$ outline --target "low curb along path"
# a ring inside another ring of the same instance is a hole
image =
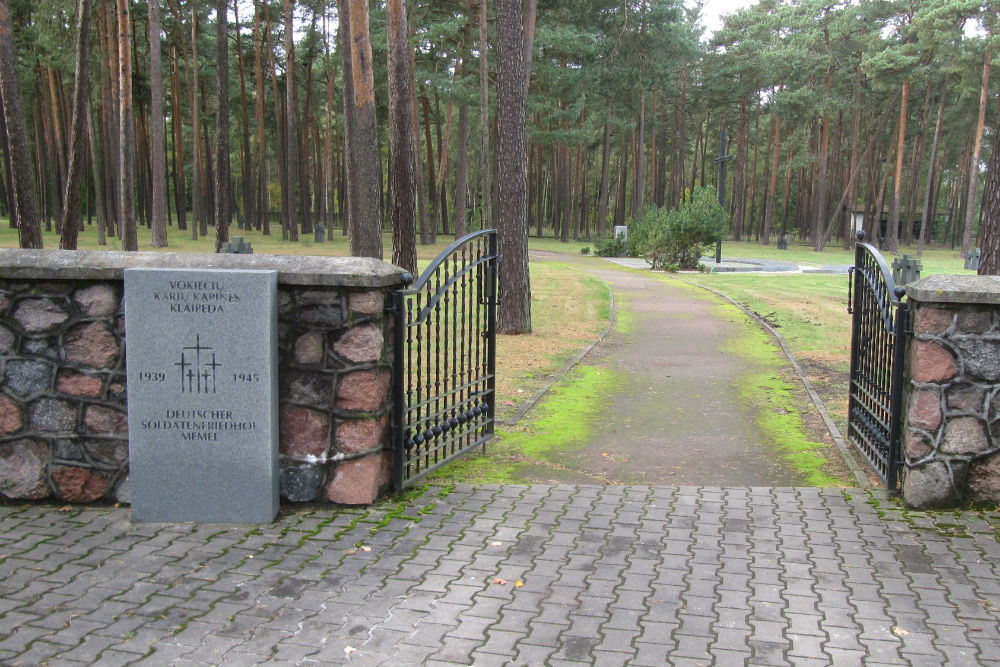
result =
[[[285,511],[272,526],[130,524],[128,509],[0,504],[0,665],[73,666],[425,665],[429,667],[729,666],[1000,666],[1000,553],[996,515],[964,515],[960,530],[897,510],[881,496],[833,489],[535,485],[432,488],[406,501],[402,509]]]

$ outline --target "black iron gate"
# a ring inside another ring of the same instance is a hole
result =
[[[900,427],[902,408],[902,376],[906,338],[909,328],[907,304],[902,301],[906,289],[896,286],[890,269],[876,248],[864,242],[864,232],[859,232],[855,263],[850,271],[848,312],[853,314],[852,329],[848,438],[891,490],[897,487],[900,452]]]
[[[413,285],[394,293],[394,309],[396,314],[394,350],[395,359],[393,440],[394,456],[393,486],[398,490],[475,447],[483,446],[493,437],[495,408],[495,355],[496,307],[498,302],[499,264],[496,229],[471,233],[456,241],[438,256]]]

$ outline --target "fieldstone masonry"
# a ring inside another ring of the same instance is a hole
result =
[[[967,502],[995,505],[1000,504],[1000,277],[934,275],[907,286],[907,297],[912,309],[913,336],[907,353],[903,437],[904,460],[902,494],[907,504],[917,508],[941,507]]]
[[[388,482],[392,456],[388,448],[392,369],[390,293],[400,286],[401,270],[385,262],[364,258],[283,257],[260,255],[35,251],[0,249],[0,494],[12,499],[56,498],[71,502],[91,502],[102,499],[129,503],[127,394],[125,369],[126,337],[123,309],[123,271],[129,267],[271,269],[278,270],[279,444],[281,459],[280,485],[282,499],[291,502],[325,501],[346,504],[371,504]]]

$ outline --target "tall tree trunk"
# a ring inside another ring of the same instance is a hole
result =
[[[825,246],[825,238],[823,232],[823,224],[825,220],[826,208],[829,150],[829,114],[825,109],[822,117],[820,138],[817,159],[817,176],[816,180],[817,194],[815,202],[815,213],[813,217],[812,236],[812,242],[815,251],[822,251]],[[829,73],[827,73],[827,92],[829,92]]]
[[[975,219],[975,202],[978,192],[979,165],[985,122],[991,60],[991,51],[988,47],[984,59],[984,65],[981,84],[979,109],[971,160],[969,164],[969,186],[967,192],[966,206],[962,240],[962,250],[963,256],[967,256],[971,249],[972,239],[972,229]]]
[[[776,114],[772,121],[773,149],[770,167],[761,242],[765,245],[769,245],[773,219],[777,182],[778,177],[781,142],[781,117]]]
[[[55,170],[54,164],[55,160],[54,156],[46,155],[44,151],[45,147],[51,147],[54,142],[51,133],[51,122],[42,109],[36,109],[32,115],[36,138],[42,136],[42,140],[35,142],[36,187],[40,193],[39,203],[40,207],[39,214],[41,219],[45,221],[45,231],[51,231],[52,227],[50,204],[51,196],[51,183],[58,183],[58,175]],[[39,100],[41,97],[41,90],[39,90]]]
[[[338,0],[338,38],[341,50],[343,71],[343,91],[342,95],[344,108],[344,164],[345,206],[344,234],[349,235],[354,233],[356,211],[355,207],[358,199],[357,188],[357,177],[354,171],[352,160],[356,130],[356,106],[354,96],[354,82],[350,28],[350,0]]]
[[[466,198],[468,183],[468,165],[467,154],[468,132],[468,105],[463,104],[459,111],[459,123],[456,158],[455,195],[454,219],[455,223],[455,238],[460,238],[466,234]]]
[[[106,201],[102,167],[98,158],[97,138],[94,131],[92,116],[88,108],[86,123],[87,123],[88,140],[90,155],[91,168],[94,185],[95,200],[97,212],[97,220],[98,244],[102,246],[106,244],[106,226],[110,217],[108,201]]]
[[[443,133],[439,123],[437,127],[438,149],[438,171],[434,183],[434,187],[437,194],[432,211],[432,224],[434,231],[432,235],[432,241],[436,241],[436,235],[439,222],[443,233],[448,234],[446,197],[445,193],[445,183],[449,162],[451,131],[454,107],[454,99],[450,99],[448,105]],[[459,57],[452,81],[453,85],[461,75],[463,58]]]
[[[736,168],[733,177],[733,205],[734,209],[733,224],[733,235],[735,241],[741,241],[743,236],[746,190],[746,173],[748,142],[747,117],[748,99],[746,95],[740,98],[738,123],[739,127],[737,143]]]
[[[789,166],[786,170],[784,185],[783,189],[782,222],[779,238],[787,236],[787,226],[789,214],[789,204],[793,169],[790,167],[794,162],[794,149],[788,159]]]
[[[928,230],[933,230],[934,215],[931,206],[933,185],[935,181],[939,142],[943,123],[943,115],[950,74],[945,77],[944,85],[941,90],[934,136],[929,162],[921,220],[917,253],[918,257],[922,255]]]
[[[581,166],[583,147],[578,143],[576,151],[576,158],[573,164],[573,179],[572,190],[570,198],[572,203],[573,233],[574,240],[579,240],[581,233],[581,220],[582,216],[581,211],[582,203],[579,196],[580,192],[580,184],[582,165]]]
[[[381,192],[381,163],[378,151],[378,139],[376,123],[372,53],[369,29],[368,3],[364,0],[346,0],[349,5],[349,18],[351,61],[355,119],[354,136],[351,141],[351,167],[355,174],[357,199],[352,204],[352,232],[350,241],[351,255],[382,258],[381,218],[379,208]]]
[[[525,67],[526,51],[522,31],[521,0],[496,0],[498,67],[497,77],[498,99],[498,168],[497,172],[499,193],[499,251],[505,260],[500,287],[504,296],[499,308],[498,331],[503,334],[522,334],[531,332],[531,298],[527,248],[525,122],[526,80]]]
[[[17,229],[17,217],[13,187],[11,156],[11,150],[9,145],[3,103],[2,94],[0,94],[0,149],[2,149],[3,169],[4,180],[3,187],[4,203],[10,229]]]
[[[249,231],[253,221],[257,219],[255,209],[256,198],[251,166],[248,100],[246,88],[246,79],[241,40],[241,28],[238,11],[239,1],[233,3],[236,38],[236,49],[240,88],[241,112],[241,147],[240,158],[241,190],[243,205],[243,227]]]
[[[270,210],[267,185],[266,149],[264,117],[265,86],[262,49],[264,40],[260,34],[261,10],[259,6],[259,0],[255,0],[254,5],[253,39],[254,43],[255,77],[255,116],[257,128],[257,181],[256,188],[257,192],[256,211],[258,215],[255,226],[264,235],[270,235]]]
[[[172,50],[173,62],[171,81],[171,111],[173,135],[174,190],[178,230],[186,230],[186,208],[183,129],[181,110],[180,75],[179,55],[177,50],[174,46]]]
[[[698,156],[699,148],[702,142],[702,127],[707,121],[707,112],[705,121],[699,121],[695,138],[695,142],[694,151],[692,159],[691,186],[692,192],[697,182]],[[704,182],[700,185],[704,188]]]
[[[994,142],[994,146],[988,167],[982,208],[983,213],[982,226],[982,252],[978,271],[978,275],[1000,275],[1000,143]]]
[[[59,85],[56,81],[56,71],[52,68],[44,68],[44,73],[47,80],[50,101],[49,128],[53,142],[49,144],[50,149],[54,151],[53,160],[58,179],[55,183],[56,196],[55,205],[57,213],[57,226],[61,228],[64,203],[63,196],[67,181],[67,172],[65,142],[62,118],[59,101]]]
[[[330,50],[330,40],[326,16],[324,16],[324,39],[326,51],[327,91],[327,112],[322,165],[323,169],[323,183],[325,210],[325,222],[328,241],[333,239],[334,218],[335,166],[333,145],[335,133],[334,122],[334,101],[335,83],[337,68]],[[410,81],[412,85],[412,75]]]
[[[886,155],[885,160],[885,164],[881,173],[881,179],[875,194],[875,211],[874,224],[871,236],[872,242],[876,242],[881,247],[883,247],[882,216],[884,208],[885,198],[887,194],[890,162],[892,158],[892,153],[887,147],[885,151]]]
[[[427,177],[428,196],[430,205],[431,214],[429,222],[429,236],[427,241],[422,238],[422,244],[430,243],[432,244],[436,242],[438,224],[437,215],[437,203],[438,191],[436,187],[435,168],[431,129],[431,112],[429,100],[421,85],[421,103],[424,119],[424,127]]]
[[[948,218],[946,233],[946,238],[949,239],[951,249],[955,248],[959,231],[957,221],[961,220],[961,212],[962,202],[966,200],[962,196],[965,192],[964,188],[967,181],[967,173],[969,165],[969,157],[972,151],[974,142],[975,128],[972,127],[958,162],[958,168],[954,184],[952,185],[949,199]]]
[[[552,202],[550,220],[552,224],[554,238],[559,238],[561,228],[562,216],[562,191],[561,182],[563,170],[562,167],[562,154],[558,146],[553,146],[551,152],[551,158]]]
[[[671,188],[670,201],[672,206],[677,206],[681,200],[681,194],[684,190],[684,156],[686,148],[686,122],[687,104],[686,100],[688,81],[688,68],[686,63],[681,72],[681,89],[680,106],[676,108],[675,113],[677,132],[675,147],[674,165],[671,172]],[[694,185],[693,174],[692,176],[692,190]]]
[[[635,160],[635,175],[632,192],[632,216],[635,220],[640,216],[643,204],[645,185],[645,139],[646,111],[645,92],[641,96]]]
[[[481,201],[481,229],[491,229],[493,225],[492,206],[492,188],[490,146],[490,135],[491,129],[489,113],[489,101],[487,17],[487,0],[479,0],[478,20],[479,32],[480,90],[480,179]]]
[[[533,47],[536,29],[537,7],[537,0],[526,0],[526,4],[523,9],[523,41],[522,45],[523,53],[523,76],[524,98],[527,99],[527,95],[530,82],[533,54]]]
[[[607,229],[610,179],[609,175],[610,167],[610,141],[609,104],[606,108],[602,147],[602,163],[601,180],[597,218],[597,232],[599,236],[605,236]]]
[[[228,39],[227,0],[216,0],[216,66],[217,70],[216,87],[218,99],[216,126],[216,139],[215,202],[214,215],[216,230],[215,248],[217,253],[223,244],[229,240],[228,226],[230,219],[230,195],[229,86]]]
[[[536,201],[535,206],[535,213],[536,235],[539,239],[543,236],[544,216],[543,208],[544,182],[543,152],[541,144],[537,143],[535,150],[535,197]]]
[[[72,105],[72,113],[69,164],[64,201],[62,236],[60,243],[62,249],[75,250],[77,246],[78,233],[81,222],[81,185],[87,164],[87,127],[89,87],[88,60],[89,62],[90,0],[77,0],[77,42]]]
[[[192,141],[192,154],[194,161],[192,175],[192,217],[191,232],[193,240],[197,240],[200,231],[205,225],[202,210],[202,158],[199,89],[200,85],[199,76],[200,66],[198,62],[197,49],[198,14],[197,3],[192,2],[191,47],[191,64],[188,69],[191,111]]]
[[[613,225],[620,226],[625,224],[625,209],[627,178],[628,169],[626,168],[627,152],[623,150],[618,157],[618,174],[616,198]]]
[[[561,170],[561,190],[560,197],[562,204],[563,215],[562,216],[561,241],[565,243],[569,241],[569,230],[572,224],[571,172],[568,146],[560,149],[562,167]]]
[[[910,175],[907,186],[907,203],[903,213],[903,244],[909,246],[913,241],[913,220],[918,190],[917,183],[922,162],[924,139],[931,101],[932,83],[928,82],[927,89],[919,123],[919,130],[914,139],[913,151],[910,163]]]
[[[419,220],[420,245],[427,245],[429,241],[429,235],[427,201],[427,192],[423,161],[421,156],[420,145],[420,136],[417,105],[416,90],[414,83],[414,56],[411,51],[407,56],[409,72],[408,83],[410,87],[410,110],[412,139],[411,148],[413,152],[413,172],[415,183],[415,190]]]
[[[151,207],[150,213],[151,245],[155,248],[168,246],[166,228],[166,192],[165,125],[163,78],[161,57],[160,14],[159,0],[148,0],[149,24],[150,74],[151,107],[150,112]]]
[[[201,191],[203,195],[202,207],[205,212],[203,216],[199,231],[202,236],[207,236],[210,222],[214,224],[214,154],[210,137],[210,129],[208,123],[201,123],[202,135],[201,139],[204,150],[203,160],[204,170]],[[207,104],[209,97],[203,83],[200,94],[202,105],[201,113],[204,117],[208,117],[209,111]]]
[[[4,119],[7,131],[8,147],[10,154],[14,204],[18,227],[19,247],[24,248],[43,248],[43,243],[36,208],[34,188],[31,175],[31,163],[21,105],[19,85],[16,75],[11,23],[7,0],[0,0],[0,95],[2,99]]]
[[[650,201],[654,206],[661,207],[662,203],[658,187],[661,167],[660,154],[665,152],[659,142],[660,137],[658,131],[662,118],[659,108],[659,87],[653,89],[653,95],[649,147],[650,145],[649,162],[649,187]]]
[[[126,251],[134,251],[138,250],[135,214],[134,180],[134,123],[132,111],[132,64],[131,26],[129,0],[117,0],[119,48],[119,79],[120,139],[119,170],[122,225],[122,249]]]
[[[298,205],[301,233],[305,235],[313,234],[313,227],[311,217],[310,195],[311,189],[309,178],[308,160],[310,151],[308,145],[311,124],[312,94],[312,73],[314,61],[312,49],[305,49],[304,54],[307,59],[304,63],[306,96],[304,105],[300,101],[297,84],[293,96],[296,119],[296,148],[298,160],[296,165],[297,173],[296,189],[298,194]],[[315,31],[315,14],[312,31]]]
[[[115,12],[117,8],[113,2],[105,3],[104,26],[104,39],[106,59],[106,85],[102,86],[103,110],[100,132],[102,136],[103,152],[107,159],[104,162],[106,190],[111,214],[108,229],[110,235],[122,236],[119,186],[120,184],[116,168],[120,151],[119,144],[119,85],[118,56]]]
[[[749,225],[747,235],[748,239],[754,233],[756,218],[756,207],[755,202],[757,194],[757,182],[758,156],[760,144],[760,135],[759,126],[761,103],[759,95],[756,100],[755,111],[754,144],[749,190],[747,200],[750,213]],[[756,239],[759,240],[759,233]]]
[[[283,199],[284,216],[287,220],[288,241],[298,242],[299,222],[296,210],[298,179],[294,176],[298,167],[295,91],[295,62],[293,0],[283,0],[284,14],[284,46],[286,55],[285,125],[285,184],[282,191]]]
[[[415,239],[413,190],[414,186],[413,161],[412,95],[413,87],[410,75],[410,56],[406,8],[404,0],[387,0],[387,50],[389,89],[389,136],[391,169],[390,174],[391,191],[390,214],[393,239],[392,262],[416,276],[417,262]]]
[[[905,79],[902,87],[900,112],[897,133],[892,198],[891,197],[887,226],[886,239],[886,249],[894,254],[898,251],[899,227],[899,220],[902,184],[902,174],[905,149],[906,127],[908,116],[908,104],[911,85],[909,80]]]
[[[278,181],[282,194],[282,200],[279,205],[282,240],[288,240],[290,222],[287,215],[287,208],[284,201],[284,194],[287,188],[288,173],[290,169],[288,165],[285,152],[287,130],[284,118],[284,109],[283,98],[280,93],[278,84],[277,67],[270,11],[270,3],[263,2],[265,21],[265,33],[268,56],[274,113],[276,127],[275,131],[276,137],[275,159],[278,175]]]

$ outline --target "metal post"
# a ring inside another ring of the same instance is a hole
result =
[[[495,425],[496,392],[495,387],[496,359],[497,307],[500,297],[500,268],[501,258],[499,254],[498,233],[494,230],[487,237],[489,255],[492,259],[490,268],[486,272],[488,284],[487,311],[487,380],[486,384],[488,413],[487,434],[493,434]],[[485,452],[485,441],[483,447]]]
[[[720,134],[720,150],[719,157],[712,161],[719,163],[720,171],[718,193],[718,204],[725,210],[726,165],[726,164],[733,156],[727,155],[726,146],[726,130],[722,128]],[[720,229],[720,236],[717,241],[715,262],[720,265],[721,261],[722,233]]]
[[[406,326],[404,288],[413,280],[411,276],[409,281],[403,280],[403,286],[393,294],[393,390],[393,406],[391,434],[393,454],[393,487],[396,492],[402,490],[404,485],[405,431],[405,412],[406,412],[404,383],[408,381],[407,370],[404,366],[404,330]]]

